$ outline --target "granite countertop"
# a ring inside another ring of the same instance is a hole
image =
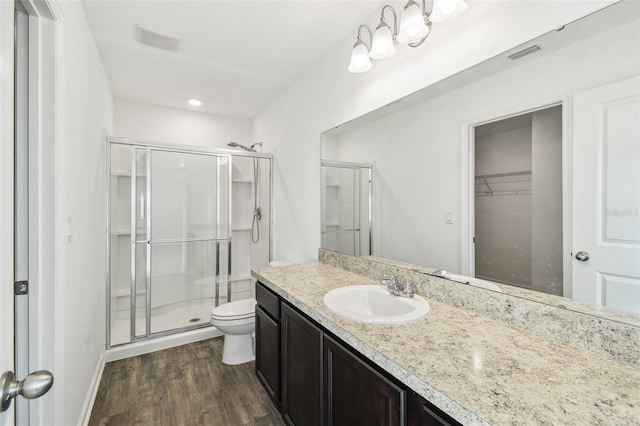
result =
[[[398,325],[368,325],[344,319],[330,312],[323,304],[323,296],[332,289],[349,285],[379,283],[375,280],[322,263],[309,264],[263,269],[253,272],[254,277],[402,382],[465,425],[640,425],[640,371],[637,367],[608,359],[600,355],[541,337],[536,334],[427,298],[432,310],[426,318],[414,323]]]

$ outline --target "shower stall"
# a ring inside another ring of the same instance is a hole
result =
[[[109,180],[109,259],[107,343],[110,347],[210,326],[210,311],[219,304],[255,296],[251,269],[266,266],[270,259],[271,199],[271,156],[267,154],[226,150],[189,149],[148,144],[121,138],[109,137],[108,142]],[[260,238],[255,238],[257,226]],[[254,213],[259,209],[259,219]]]

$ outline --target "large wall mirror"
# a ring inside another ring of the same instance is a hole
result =
[[[372,255],[497,282],[503,291],[539,299],[543,293],[600,306],[614,318],[640,324],[640,3],[624,0],[538,38],[323,134],[321,161],[371,164],[373,181],[371,204],[372,225],[371,240]]]

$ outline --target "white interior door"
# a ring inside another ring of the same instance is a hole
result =
[[[14,370],[14,346],[13,342],[14,326],[13,297],[13,279],[14,273],[13,238],[14,226],[13,211],[14,207],[13,190],[13,170],[14,152],[13,129],[13,70],[14,54],[13,43],[14,16],[13,1],[0,1],[0,71],[0,225],[0,373]],[[14,410],[10,409],[0,413],[0,425],[5,426],[14,425]]]
[[[574,300],[590,302],[632,312],[640,312],[640,76],[577,93],[574,97],[573,150],[573,254],[574,258],[572,291]]]
[[[30,230],[29,201],[31,190],[29,175],[30,146],[29,135],[29,104],[28,15],[24,9],[15,14],[16,4],[12,1],[0,1],[0,96],[0,222],[0,426],[30,424],[30,407],[27,400],[39,397],[48,391],[54,382],[51,372],[42,370],[31,373],[29,369],[29,298],[27,294],[29,275],[29,238]]]

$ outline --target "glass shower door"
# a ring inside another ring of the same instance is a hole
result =
[[[150,196],[148,207],[148,230],[149,234],[147,254],[148,290],[146,304],[148,308],[146,331],[151,334],[209,324],[211,310],[227,299],[222,297],[227,288],[230,259],[230,157],[225,155],[168,151],[150,148],[150,183],[147,191]]]

